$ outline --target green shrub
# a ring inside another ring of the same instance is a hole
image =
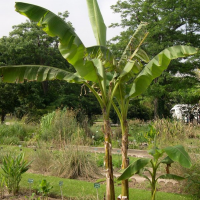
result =
[[[135,134],[134,135],[134,142],[137,142],[135,143],[140,144],[148,142],[147,138],[146,137],[146,133],[144,132],[139,132]]]
[[[9,194],[10,193],[12,192],[14,196],[15,195],[18,193],[19,189],[19,184],[22,178],[22,174],[26,172],[29,168],[30,162],[28,164],[28,162],[24,160],[24,154],[22,153],[17,156],[13,154],[10,153],[10,154],[6,156],[3,158],[2,167],[1,167],[3,172],[2,173],[3,176],[5,180],[5,183],[8,189]]]
[[[20,143],[20,141],[18,137],[16,136],[12,136],[8,137],[4,136],[2,137],[0,137],[0,144],[7,145],[19,145]]]
[[[71,143],[78,144],[76,143],[83,144],[85,143],[85,135],[83,130],[79,127],[77,122],[76,119],[76,112],[72,110],[68,109],[64,109],[62,110],[58,109],[58,110],[45,116],[41,119],[41,131],[40,138],[45,141],[50,141],[54,143],[64,147],[66,144]]]
[[[104,165],[104,159],[102,158],[98,158],[96,161],[98,167],[103,167]]]
[[[12,151],[11,150],[6,148],[0,147],[0,164],[2,164],[4,157],[11,153]]]
[[[29,139],[32,135],[36,128],[36,127],[31,125],[18,123],[18,122],[13,123],[15,124],[5,125],[0,125],[0,138],[6,138],[12,137],[19,138],[15,141],[25,141]],[[8,142],[5,144],[9,144],[9,140]],[[17,143],[12,143],[15,144]],[[1,140],[2,143],[2,139]]]
[[[53,118],[54,120],[55,115],[55,111],[51,112],[53,113],[49,113],[41,118],[40,123],[40,127],[42,132],[46,132],[46,131],[50,130],[52,123]]]
[[[146,134],[149,130],[149,126],[148,126],[149,124],[139,119],[135,119],[133,120],[129,120],[129,133],[131,136],[130,138],[129,136],[129,141],[133,143],[133,146],[131,147],[135,148],[142,144],[142,143],[146,143],[147,141]]]
[[[50,191],[53,187],[54,186],[51,186],[49,182],[46,181],[46,179],[43,179],[40,184],[39,187],[39,188],[38,192],[42,194],[42,199],[44,200],[46,196],[46,199],[48,200],[48,196]]]
[[[121,158],[121,156],[118,156],[118,158],[113,159],[113,163],[114,167],[119,168],[121,168],[122,163]]]
[[[186,169],[179,166],[176,166],[176,172],[177,170],[179,174],[184,174],[187,178],[182,184],[182,189],[184,192],[189,194],[194,195],[194,199],[200,199],[200,158],[199,154],[194,153],[190,153],[192,163],[192,167],[190,169]]]

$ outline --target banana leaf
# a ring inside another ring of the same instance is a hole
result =
[[[150,61],[138,75],[133,82],[132,87],[129,93],[126,97],[127,98],[133,98],[143,93],[148,87],[151,84],[152,80],[161,75],[164,70],[166,70],[171,60],[182,57],[184,57],[198,53],[197,52],[197,48],[196,48],[189,46],[175,46],[167,48],[161,52]]]
[[[15,5],[16,9],[16,11],[23,15],[24,15],[33,21],[38,22],[38,26],[39,26],[49,35],[53,37],[57,36],[58,37],[59,37],[60,42],[59,49],[62,55],[69,63],[73,65],[80,76],[85,79],[91,81],[97,82],[98,78],[99,80],[99,75],[92,61],[85,59],[84,60],[86,53],[87,55],[86,49],[84,45],[80,39],[74,31],[72,27],[59,17],[50,11],[44,8],[34,5],[26,3],[17,2]]]
[[[118,178],[119,181],[122,180],[128,179],[129,178],[140,171],[140,169],[144,168],[150,161],[150,159],[146,158],[143,158],[139,159],[129,165]]]
[[[97,45],[104,46],[106,46],[106,27],[102,16],[97,2],[96,0],[87,0],[88,9],[90,21],[93,29],[93,32],[97,42]]]
[[[3,82],[14,83],[21,83],[25,81],[25,80],[30,81],[39,81],[39,82],[47,80],[56,80],[54,79],[64,80],[71,83],[83,83],[85,79],[81,79],[76,73],[72,73],[64,70],[62,69],[46,66],[40,65],[42,66],[34,65],[19,65],[15,66],[1,66],[0,69],[0,75],[2,76],[2,80]]]
[[[182,145],[177,145],[175,146],[171,146],[164,148],[164,150],[169,157],[174,161],[179,162],[179,164],[183,166],[183,167],[190,168],[192,166],[190,157],[189,157],[188,153],[187,153]]]

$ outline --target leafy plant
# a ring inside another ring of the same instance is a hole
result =
[[[29,168],[29,164],[30,166],[31,162],[26,162],[28,161],[24,160],[24,153],[22,153],[17,156],[14,155],[10,153],[10,154],[4,157],[3,158],[2,167],[1,167],[3,171],[2,174],[5,180],[5,183],[8,189],[9,194],[10,193],[12,192],[14,196],[15,195],[18,193],[19,189],[19,184],[22,178],[22,174],[26,172]]]
[[[31,133],[33,133],[35,126],[34,127],[30,125],[25,125],[18,122],[16,122],[7,126],[9,125],[1,125],[0,128],[1,143],[4,144],[19,144],[19,141],[24,141],[31,137]]]
[[[113,107],[116,112],[119,119],[122,132],[122,169],[124,169],[128,166],[127,157],[128,135],[128,127],[127,116],[131,99],[140,95],[145,92],[153,80],[161,75],[163,71],[167,69],[171,61],[171,60],[187,56],[187,54],[183,53],[182,48],[186,48],[183,46],[175,46],[167,48],[162,51],[158,54],[150,61],[145,51],[140,48],[142,44],[146,38],[148,34],[146,29],[147,23],[141,23],[138,28],[133,35],[125,49],[120,60],[119,59],[118,65],[120,68],[120,62],[123,66],[124,61],[126,64],[120,70],[119,68],[120,74],[118,80],[119,80],[118,85],[114,94],[115,99],[117,103],[112,102]],[[126,196],[129,200],[128,187],[128,180],[122,180],[122,196]],[[148,63],[143,67],[143,62]]]
[[[54,111],[50,113],[49,113],[41,118],[40,123],[40,127],[42,132],[44,132],[50,128],[52,123],[52,121],[55,115],[55,111]]]
[[[186,174],[187,178],[188,177],[186,181],[184,181],[182,185],[183,185],[185,192],[186,192],[193,195],[195,200],[200,198],[200,167],[199,169],[200,163],[199,154],[196,153],[196,150],[190,149],[191,153],[191,159],[193,164],[191,168],[189,169],[182,168],[178,169],[182,173]],[[199,149],[198,150],[199,152]]]
[[[153,149],[149,150],[148,153],[153,157],[152,159],[148,158],[144,158],[138,159],[134,162],[129,165],[122,173],[118,180],[124,180],[129,178],[135,174],[138,174],[148,180],[151,186],[151,200],[155,200],[156,196],[157,183],[158,179],[174,179],[179,181],[184,179],[183,177],[172,174],[170,174],[169,169],[169,168],[173,162],[177,162],[182,166],[188,168],[190,168],[192,164],[191,163],[190,158],[188,154],[185,150],[183,146],[179,145],[173,146],[169,146],[165,148],[161,149],[157,148],[155,144]],[[160,164],[166,164],[166,174],[161,175],[157,177],[157,171]],[[163,159],[162,158],[163,154],[168,154],[166,155],[168,156]],[[149,163],[152,169],[152,170],[146,167]],[[149,176],[143,173],[147,171],[149,175]]]
[[[40,138],[45,141],[53,142],[55,146],[56,144],[63,147],[69,142],[72,143],[76,143],[82,144],[81,145],[85,143],[83,130],[79,127],[76,118],[76,113],[73,109],[69,109],[66,108],[62,109],[57,109],[57,110],[42,117],[40,125],[41,129],[41,131]]]
[[[200,180],[199,182],[200,175],[196,173],[191,174],[193,175],[188,176],[188,184],[187,188],[195,190],[194,196],[196,196],[199,200],[200,194]]]
[[[158,133],[157,131],[153,125],[154,124],[149,124],[148,126],[148,130],[144,135],[145,138],[147,143],[151,146],[154,142],[154,138],[158,135],[159,135],[159,131]]]
[[[39,187],[39,188],[38,192],[41,193],[42,193],[42,198],[43,200],[46,199],[48,200],[48,196],[50,191],[53,187],[54,186],[51,186],[49,182],[48,183],[46,179],[43,179],[40,184]]]

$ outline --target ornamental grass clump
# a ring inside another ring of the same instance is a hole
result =
[[[37,150],[33,155],[33,160],[34,160],[32,164],[32,169],[37,172],[40,173],[51,173],[51,169],[53,164],[54,156],[51,151],[50,151],[47,149],[43,147],[44,148],[38,149]]]
[[[53,172],[53,175],[65,178],[75,179],[79,178],[88,179],[98,178],[100,174],[100,172],[94,158],[89,153],[88,155],[86,151],[78,150],[78,148],[74,146],[69,146],[67,149],[61,152],[60,153],[55,160],[54,168],[52,172]]]
[[[6,187],[8,188],[8,192],[14,194],[12,195],[16,195],[18,193],[19,189],[19,184],[22,178],[22,174],[26,172],[29,168],[29,164],[30,166],[31,162],[26,162],[28,161],[24,160],[24,153],[22,153],[16,156],[17,155],[13,154],[10,153],[3,158],[3,160],[1,168],[3,172],[2,171],[2,175],[4,178]]]
[[[79,178],[88,179],[98,178],[100,174],[97,164],[94,157],[86,152],[78,149],[78,146],[70,145],[68,145],[64,148],[66,149],[62,149],[59,151],[56,150],[54,151],[43,148],[37,150],[33,155],[33,160],[34,160],[31,166],[32,167],[31,169],[38,173],[46,174],[60,177],[65,178],[75,179]]]

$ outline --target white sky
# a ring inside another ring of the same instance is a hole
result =
[[[38,5],[47,9],[57,14],[60,12],[69,11],[70,14],[68,19],[73,25],[75,29],[77,34],[83,42],[85,46],[91,46],[96,44],[96,41],[93,35],[92,29],[90,23],[88,15],[87,8],[86,0],[21,0],[24,2],[33,4]],[[17,25],[21,23],[26,21],[27,17],[23,16],[16,12],[14,7],[16,0],[0,0],[0,23],[1,25],[0,38],[3,36],[8,36],[10,31],[12,31],[12,26]],[[104,21],[107,27],[112,23],[120,22],[120,17],[118,14],[114,14],[110,7],[112,5],[116,4],[117,0],[98,0],[99,6],[104,19]],[[123,30],[120,28],[107,28],[107,40],[119,34]]]

